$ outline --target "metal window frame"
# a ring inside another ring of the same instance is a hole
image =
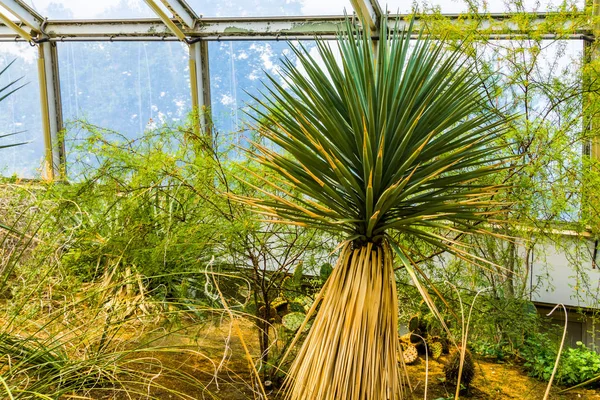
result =
[[[279,39],[312,38],[316,36],[335,36],[343,26],[346,16],[278,17],[230,18],[203,18],[196,20],[193,28],[189,28],[165,15],[170,22],[189,39],[199,38],[210,40]],[[130,20],[50,20],[44,22],[44,37],[51,41],[90,40],[179,40],[161,18],[146,18]],[[477,22],[477,29],[487,37],[513,37],[530,35],[540,26],[546,25],[548,19],[552,19],[557,13],[535,13],[526,29],[510,20],[510,14],[491,14]],[[593,39],[593,27],[589,24],[571,30],[571,37],[579,37],[588,36]],[[0,41],[13,41],[18,38],[15,31],[4,25],[0,25]],[[456,25],[472,26],[473,20],[465,20],[458,14],[443,15]],[[550,32],[544,35],[549,38],[567,36],[564,32],[576,22],[568,21],[561,28],[561,32]],[[394,20],[399,16],[400,28],[406,24],[402,15],[390,15],[385,17]],[[418,16],[415,25],[420,23]]]
[[[64,158],[64,144],[59,138],[59,132],[62,128],[62,117],[60,97],[60,87],[58,71],[58,60],[55,45],[44,40],[44,19],[30,7],[17,0],[0,0],[0,4],[16,17],[24,25],[32,31],[26,31],[24,27],[13,22],[8,16],[0,15],[0,19],[7,23],[7,27],[25,40],[36,44],[38,48],[38,60],[37,64],[40,98],[41,116],[45,151],[43,171],[45,179],[52,180],[60,176],[65,167]]]
[[[172,12],[174,16],[179,22],[187,27],[187,28],[192,29],[195,27],[196,22],[199,18],[192,8],[183,0],[161,0],[164,5]]]
[[[192,105],[193,111],[197,114],[200,132],[208,133],[212,130],[210,122],[212,119],[210,112],[211,101],[210,88],[209,57],[208,46],[206,41],[199,41],[189,45],[190,59],[190,80],[192,95]]]
[[[186,34],[182,30],[179,25],[174,22],[158,5],[154,0],[143,0],[149,7],[160,19],[165,25],[179,40],[184,41],[186,40]],[[163,1],[163,3],[168,3],[167,1]]]
[[[351,0],[351,3],[356,13],[362,21],[365,21],[373,32],[377,32],[379,28],[380,21],[383,15],[383,12],[379,3],[378,0]]]
[[[38,68],[42,117],[42,123],[44,136],[45,150],[45,168],[46,178],[51,180],[59,177],[63,177],[66,170],[64,143],[60,134],[63,127],[58,66],[58,57],[55,43],[46,42],[38,43],[38,50],[39,54],[38,63]]]
[[[201,132],[209,134],[210,130],[206,122],[212,118],[207,118],[208,108],[210,104],[210,92],[209,88],[210,84],[208,70],[208,52],[206,43],[199,40],[193,40],[186,35],[183,30],[185,28],[193,30],[196,24],[197,17],[184,1],[172,0],[161,0],[164,5],[174,14],[174,17],[186,25],[181,28],[172,21],[158,6],[154,0],[144,0],[148,5],[178,39],[188,45],[189,57],[190,88],[191,90],[192,110],[197,114],[199,123],[195,128],[198,134]]]
[[[20,1],[16,0],[2,0],[0,3],[1,5],[13,14],[23,23],[28,26],[32,30],[39,31],[42,24],[45,18],[40,15],[34,10],[26,4]]]

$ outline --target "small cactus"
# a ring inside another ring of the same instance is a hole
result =
[[[280,308],[287,306],[288,302],[287,300],[282,297],[277,297],[271,302],[271,306],[275,308],[279,311]]]
[[[428,337],[428,343],[439,342],[443,341],[442,340],[442,338],[440,336],[436,335],[431,335],[429,336]]]
[[[305,310],[304,306],[301,302],[297,301],[292,301],[288,303],[288,308],[290,312],[304,312]]]
[[[308,312],[311,308],[313,304],[313,300],[310,297],[306,296],[298,296],[293,300],[293,304],[301,306],[304,312]]]
[[[402,351],[404,363],[408,365],[414,363],[418,358],[418,352],[416,346],[412,345],[407,345]]]
[[[305,313],[299,312],[293,312],[285,315],[282,319],[282,325],[287,329],[294,332],[298,330],[306,317]]]
[[[412,332],[416,331],[419,329],[420,319],[418,315],[415,315],[411,317],[408,323],[408,330]]]
[[[457,384],[460,365],[461,353],[461,348],[452,351],[444,368],[447,383]],[[468,389],[475,375],[475,366],[470,352],[466,349],[464,349],[465,353],[464,361],[460,383]]]
[[[439,359],[443,351],[443,347],[442,343],[438,341],[435,341],[429,344],[429,348],[431,355],[431,357],[435,360]]]

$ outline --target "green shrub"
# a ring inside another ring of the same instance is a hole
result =
[[[565,384],[576,384],[590,379],[596,376],[600,375],[600,354],[588,348],[581,342],[577,342],[578,348],[568,348],[561,358],[564,358],[561,369],[563,380]]]
[[[560,358],[559,366],[556,373],[555,382],[560,385],[571,386],[575,385],[600,375],[600,354],[586,347],[582,342],[578,341],[576,348],[568,348],[564,350]],[[550,379],[553,370],[557,355],[557,344],[550,341],[546,335],[538,334],[529,338],[521,353],[526,361],[524,365],[530,376],[546,381]]]
[[[72,158],[69,172],[72,182],[66,185],[57,185],[53,188],[56,202],[61,206],[56,220],[70,236],[63,260],[66,268],[77,273],[85,280],[93,280],[102,277],[110,267],[117,266],[122,270],[129,268],[146,276],[155,276],[150,284],[151,289],[162,285],[171,294],[173,284],[182,279],[169,274],[191,271],[199,264],[205,265],[214,253],[214,239],[218,216],[210,202],[220,201],[208,178],[215,172],[209,149],[211,143],[200,137],[191,137],[190,130],[185,127],[162,127],[135,139],[125,138],[114,132],[83,124],[80,128],[85,131],[85,140],[79,141],[71,149]]]

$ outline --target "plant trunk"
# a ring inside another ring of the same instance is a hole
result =
[[[393,258],[388,243],[368,244],[353,250],[349,244],[344,247],[336,266],[328,281],[322,303],[309,333],[290,369],[286,382],[286,400],[331,400],[335,399],[362,400],[396,400],[404,398],[403,387],[403,377],[398,361],[400,351],[397,330],[397,319],[398,309],[396,288],[392,262]]]

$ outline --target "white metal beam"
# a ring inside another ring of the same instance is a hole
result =
[[[173,35],[161,20],[157,19],[139,19],[141,20],[123,21],[100,20],[80,21],[60,21],[48,22],[45,28],[45,32],[50,38],[91,37],[113,37],[126,36],[130,37],[137,36],[143,36],[168,37]]]
[[[184,0],[161,0],[164,5],[172,12],[177,19],[189,29],[193,29],[196,21],[198,17],[195,13],[187,4]]]
[[[189,36],[204,37],[273,37],[304,37],[318,35],[335,35],[342,28],[343,18],[296,19],[277,20],[273,21],[247,19],[238,21],[232,20],[203,19],[192,32],[186,32]],[[132,21],[102,20],[78,21],[49,21],[45,27],[45,31],[49,38],[56,40],[75,38],[103,38],[134,37],[147,38],[151,37],[160,38],[169,38],[174,36],[161,20],[153,19],[141,19]],[[14,31],[5,26],[0,25],[0,39],[9,40],[14,40],[16,35]]]
[[[200,126],[202,132],[208,132],[208,120],[207,116],[210,108],[210,88],[209,73],[208,50],[207,44],[204,40],[189,45],[190,57],[190,78],[192,94],[192,105],[194,109],[198,114]]]
[[[316,35],[336,35],[343,27],[344,21],[343,17],[313,18],[311,19],[303,18],[271,19],[265,18],[230,20],[214,19],[202,18],[194,31],[194,36],[200,36],[217,37],[221,36],[232,37],[236,36],[243,37],[247,37],[271,35],[275,37],[281,36],[282,38],[308,36],[312,37]]]
[[[44,19],[44,18],[28,6],[21,2],[16,0],[0,0],[0,5],[1,5],[8,10],[31,29],[37,32],[41,32],[41,25]]]
[[[202,37],[207,36],[246,36],[250,37],[267,35],[298,36],[332,35],[337,33],[344,21],[343,17],[324,18],[323,17],[314,19],[298,18],[277,19],[273,20],[265,19],[202,19],[193,30],[185,32],[190,36]],[[161,20],[153,19],[141,19],[128,21],[108,20],[72,21],[49,21],[44,29],[50,38],[87,37],[114,37],[123,36],[134,37],[138,36],[143,37],[153,36],[158,37],[169,37],[174,36]],[[6,35],[6,30],[0,30],[0,36]],[[12,32],[8,36],[15,37]]]
[[[38,46],[38,76],[40,91],[41,117],[42,129],[44,140],[45,155],[44,160],[44,179],[52,180],[56,177],[55,170],[53,144],[51,121],[52,120],[50,107],[53,102],[51,98],[52,94],[52,85],[47,74],[48,67],[46,61],[46,56],[51,56],[47,52],[51,43],[43,43]]]
[[[182,32],[181,28],[174,23],[169,17],[158,5],[154,0],[144,0],[147,4],[152,10],[178,39],[184,41],[186,40],[186,35]]]
[[[62,111],[60,87],[59,77],[57,48],[55,43],[46,42],[38,44],[44,48],[44,65],[46,77],[46,94],[48,98],[48,111],[50,135],[52,150],[52,162],[53,174],[56,178],[62,174],[65,162],[64,153],[64,144],[60,137],[59,133],[63,127]]]
[[[287,17],[285,18],[243,18],[238,19],[206,18],[200,19],[193,30],[186,30],[186,36],[208,39],[251,39],[255,38],[268,39],[288,39],[319,36],[335,36],[343,27],[345,17]],[[45,32],[50,39],[59,41],[73,39],[86,40],[120,38],[161,40],[175,38],[174,34],[159,19],[141,19],[137,20],[87,20],[49,21],[45,26]],[[479,22],[477,28],[483,35],[496,38],[507,38],[517,35],[525,35],[546,24],[546,14],[539,14],[525,29],[504,15],[493,15]],[[579,37],[592,34],[592,28],[588,26],[578,26],[576,20],[567,20],[559,27],[562,32],[572,32],[571,37]],[[15,40],[16,33],[5,25],[0,25],[0,40]],[[455,16],[449,16],[453,23],[471,25],[473,21],[464,21]],[[556,37],[553,33],[545,33],[548,38]],[[568,37],[562,33],[560,37]],[[401,24],[407,23],[400,19]]]
[[[16,23],[12,21],[11,17],[1,12],[0,13],[0,20],[5,26],[7,28],[11,31],[13,35],[16,34],[25,40],[30,41],[33,39],[31,33],[24,29]]]
[[[371,30],[373,31],[377,31],[379,27],[379,24],[383,14],[382,10],[379,4],[378,0],[351,0],[351,3],[357,15],[360,17],[361,21],[364,21],[368,23]]]

